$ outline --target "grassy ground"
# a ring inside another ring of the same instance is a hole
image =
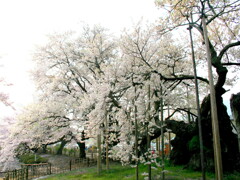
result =
[[[42,179],[49,180],[82,180],[80,179],[87,180],[135,180],[135,168],[133,168],[129,166],[121,166],[121,164],[116,163],[112,163],[110,167],[110,170],[105,170],[104,167],[100,175],[97,174],[97,170],[96,167],[86,168],[80,169],[82,170],[73,171],[62,174],[52,175]],[[200,180],[201,178],[201,172],[196,172],[189,170],[185,169],[181,166],[168,166],[165,168],[167,172],[165,174],[165,180]],[[239,180],[240,178],[240,173],[237,173],[229,175],[225,175],[224,180]],[[139,179],[142,180],[144,179],[143,173],[148,171],[147,170],[147,166],[141,165],[140,164],[139,171]],[[162,169],[158,169],[156,170],[152,170],[152,174],[153,180],[157,180],[161,179],[160,173]],[[206,174],[207,180],[214,180],[214,176],[211,172]]]

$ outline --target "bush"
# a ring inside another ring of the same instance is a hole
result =
[[[190,151],[194,151],[199,150],[199,137],[197,136],[193,136],[191,140],[189,141],[188,146],[188,147]]]
[[[42,157],[38,155],[36,155],[36,162],[35,159],[35,154],[23,154],[25,155],[21,155],[19,158],[19,161],[25,164],[33,164],[46,163],[47,161],[47,159]]]
[[[73,148],[69,149],[68,150],[68,155],[71,156],[76,156],[77,154],[77,149]]]

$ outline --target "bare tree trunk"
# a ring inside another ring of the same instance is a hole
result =
[[[240,154],[240,93],[237,94],[235,95],[236,94],[232,94],[230,101],[232,114],[233,116],[237,131],[238,137],[238,150]]]
[[[42,153],[46,154],[47,152],[47,145],[45,144],[43,145],[42,146]]]
[[[77,143],[79,147],[79,158],[84,158],[85,160],[86,156],[86,152],[85,150],[86,146],[85,148],[85,142],[77,142]]]
[[[62,139],[61,144],[58,150],[57,151],[57,155],[62,155],[62,154],[64,147],[67,143],[68,142],[63,140]]]

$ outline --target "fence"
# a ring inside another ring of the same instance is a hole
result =
[[[79,169],[83,167],[87,167],[92,166],[96,164],[96,161],[92,159],[87,158],[85,159],[78,159],[80,158],[72,160],[71,160],[63,166],[53,165],[49,163],[35,164],[26,164],[22,165],[21,169],[5,172],[4,171],[5,177],[2,179],[7,180],[30,180],[35,178],[52,174],[63,173],[65,172]]]

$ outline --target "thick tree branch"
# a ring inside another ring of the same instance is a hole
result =
[[[181,108],[176,108],[178,109],[174,110],[174,112],[165,119],[168,120],[177,112],[179,112],[183,111],[189,113],[194,116],[197,117],[197,115],[185,109]]]
[[[223,56],[228,50],[229,49],[232,47],[239,46],[240,45],[240,41],[238,41],[233,43],[232,43],[225,46],[221,51],[218,56],[218,58],[221,62],[221,60]]]
[[[222,63],[223,66],[229,66],[233,65],[240,66],[240,63],[228,62],[230,63]]]
[[[180,81],[185,80],[189,80],[194,79],[194,76],[190,75],[185,75],[170,77],[166,77],[162,75],[162,74],[155,70],[151,72],[154,73],[155,73],[159,75],[161,79],[162,79],[166,81],[171,81],[182,80]],[[208,85],[209,83],[209,81],[207,79],[200,77],[198,77],[196,78],[202,81],[207,83]]]

